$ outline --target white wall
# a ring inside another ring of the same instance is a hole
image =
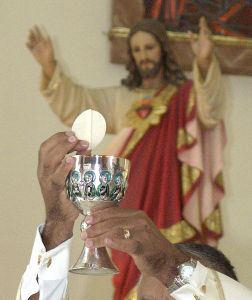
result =
[[[0,0],[0,52],[0,94],[1,98],[0,115],[0,189],[1,193],[0,224],[1,243],[0,248],[0,281],[1,299],[13,299],[19,279],[29,258],[36,225],[44,220],[43,204],[36,178],[37,153],[40,143],[54,133],[66,129],[52,113],[39,93],[39,69],[25,46],[28,30],[34,24],[43,25],[52,35],[58,56],[76,80],[91,86],[116,85],[125,74],[124,67],[109,64],[109,42],[104,33],[110,29],[110,20],[111,0],[35,0]],[[223,206],[223,213],[225,236],[221,242],[221,247],[234,263],[243,282],[252,288],[250,272],[252,265],[250,253],[252,249],[251,231],[252,223],[250,213],[252,209],[251,199],[252,187],[250,180],[252,176],[252,160],[249,152],[252,147],[250,115],[252,111],[252,86],[250,77],[224,76],[228,102],[226,122],[228,130],[229,142],[225,152],[227,193]],[[82,299],[111,299],[112,291],[109,277],[91,278],[71,275],[71,282],[75,300]],[[81,245],[77,227],[73,257],[75,258],[79,253]]]
[[[250,269],[252,265],[251,253],[252,249],[252,219],[251,215],[252,211],[252,157],[251,153],[252,145],[252,136],[251,132],[252,126],[252,78],[240,76],[224,76],[224,81],[227,101],[226,118],[225,117],[228,137],[228,143],[225,153],[225,168],[226,196],[222,208],[225,235],[220,244],[221,249],[228,255],[237,269],[240,280],[252,289],[252,278]]]

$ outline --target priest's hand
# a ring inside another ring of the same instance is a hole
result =
[[[66,177],[74,165],[75,159],[69,156],[66,158],[66,154],[76,150],[80,154],[85,154],[88,148],[88,143],[84,141],[79,141],[75,136],[73,132],[60,132],[62,133],[57,133],[42,143],[39,152],[39,159],[37,173],[38,178],[44,200],[46,215],[45,227],[42,234],[42,238],[46,248],[49,250],[57,246],[72,236],[72,234],[74,223],[79,214],[78,210],[68,198],[65,185]]]
[[[129,254],[134,260],[136,265],[142,274],[155,277],[166,285],[170,285],[177,274],[177,265],[190,259],[185,254],[181,252],[164,237],[146,214],[140,210],[126,209],[118,207],[110,207],[103,210],[97,207],[92,209],[91,215],[84,220],[91,226],[80,235],[84,241],[86,246],[90,248],[98,247],[109,247]]]
[[[191,44],[192,51],[196,58],[196,60],[200,68],[203,77],[204,79],[206,75],[209,67],[210,66],[213,54],[214,44],[211,38],[211,32],[207,24],[205,17],[201,17],[199,23],[199,34],[198,39],[194,38],[193,33],[189,31],[189,35]]]
[[[56,64],[56,63],[53,46],[52,42],[49,36],[45,36],[42,32],[40,28],[37,27],[39,26],[34,26],[31,30],[30,28],[28,39],[26,45],[31,52],[35,59],[41,66],[43,70],[43,71],[48,78],[51,78],[55,70]]]

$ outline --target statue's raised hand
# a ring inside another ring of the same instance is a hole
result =
[[[189,32],[189,34],[191,45],[192,50],[198,64],[203,74],[206,73],[210,65],[213,53],[214,46],[213,42],[211,38],[211,32],[204,17],[201,17],[199,23],[199,34],[198,39],[194,38],[192,32]]]
[[[54,72],[56,64],[52,42],[49,36],[45,36],[37,26],[34,26],[31,30],[30,28],[28,39],[26,44],[28,48],[31,52],[36,60],[41,66],[45,74],[50,78],[51,78]]]

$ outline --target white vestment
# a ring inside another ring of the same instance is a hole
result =
[[[44,226],[40,226],[37,230],[30,261],[22,277],[18,290],[16,300],[27,300],[30,296],[39,292],[40,296],[39,297],[40,300],[70,300],[70,295],[67,294],[68,274],[69,265],[70,249],[72,239],[67,240],[55,248],[47,252],[41,238],[40,232],[41,233]],[[225,275],[205,267],[198,262],[189,284],[187,284],[173,292],[171,295],[175,300],[230,300],[252,300],[252,292],[238,282]]]

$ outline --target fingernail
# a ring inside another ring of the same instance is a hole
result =
[[[67,163],[71,163],[73,159],[71,156],[67,156],[69,157],[66,157],[65,162]]]
[[[66,135],[70,137],[70,136],[74,136],[76,134],[72,131],[69,131],[65,132]]]
[[[90,224],[92,223],[93,219],[93,217],[89,215],[85,218],[85,223]]]
[[[83,147],[88,148],[89,144],[87,141],[80,141],[80,145]]]
[[[68,139],[69,142],[71,143],[75,143],[77,140],[75,136],[70,136]]]
[[[93,241],[88,239],[87,241],[86,239],[85,246],[89,248],[93,246],[94,242],[93,244]]]

